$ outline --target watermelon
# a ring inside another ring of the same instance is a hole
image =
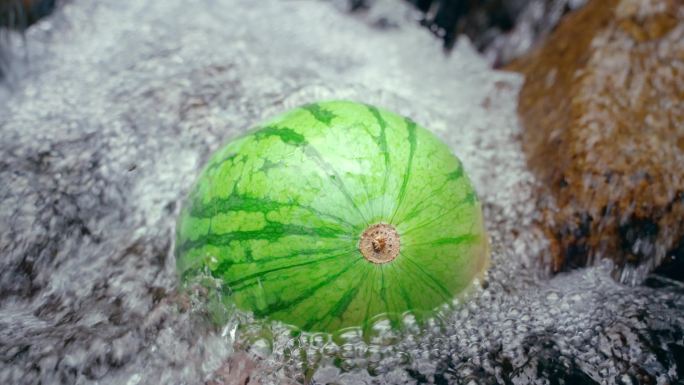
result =
[[[327,101],[303,106],[272,119],[227,144],[213,155],[203,170],[182,209],[177,227],[177,268],[183,282],[204,271],[219,280],[230,290],[224,292],[238,308],[312,332],[333,332],[342,328],[368,325],[377,315],[384,315],[395,321],[407,312],[428,315],[442,304],[449,303],[483,272],[488,263],[488,241],[484,228],[480,203],[461,163],[438,138],[411,120],[373,106],[349,101]]]

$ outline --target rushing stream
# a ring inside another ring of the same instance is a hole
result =
[[[515,110],[521,79],[518,75],[493,71],[466,41],[460,41],[449,57],[441,55],[441,43],[407,17],[411,12],[393,2],[378,1],[368,14],[350,16],[326,2],[260,0],[256,11],[254,1],[170,0],[159,1],[115,0],[95,2],[74,0],[29,30],[25,38],[11,37],[12,66],[0,95],[0,384],[183,384],[259,382],[270,383],[404,384],[423,383],[505,384],[550,383],[675,383],[684,378],[684,286],[653,275],[642,286],[630,287],[613,282],[608,264],[552,276],[546,270],[547,245],[535,227],[534,178],[526,169]],[[325,335],[294,335],[281,325],[256,323],[248,315],[228,310],[219,328],[207,320],[205,298],[213,292],[179,293],[173,254],[175,222],[181,202],[203,163],[222,143],[269,115],[306,102],[333,98],[363,100],[407,115],[439,134],[462,160],[482,200],[493,247],[492,266],[486,281],[465,301],[422,328],[408,320],[403,330],[388,330],[381,321],[369,340],[350,333],[329,341]]]

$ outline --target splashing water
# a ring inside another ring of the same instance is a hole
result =
[[[532,195],[536,181],[526,169],[515,110],[520,76],[492,71],[464,40],[448,58],[440,55],[440,42],[412,22],[410,11],[391,2],[378,2],[369,13],[353,19],[323,2],[261,1],[257,12],[252,1],[213,2],[209,0],[149,2],[122,0],[97,2],[73,1],[29,31],[24,42],[13,39],[13,72],[0,92],[0,201],[0,384],[100,383],[109,384],[257,382],[372,383],[549,383],[549,379],[578,383],[671,383],[684,377],[684,287],[655,276],[639,287],[617,285],[609,276],[611,266],[602,265],[552,277],[546,272],[547,244],[532,224],[538,216]],[[392,330],[380,319],[369,339],[352,330],[333,336],[293,332],[280,324],[263,323],[228,307],[219,312],[220,329],[208,317],[222,287],[202,285],[179,294],[173,255],[174,226],[180,203],[205,160],[221,144],[268,116],[306,102],[333,98],[355,99],[381,106],[411,117],[439,134],[462,160],[483,202],[493,248],[492,267],[485,282],[464,302],[444,311],[434,320],[420,327],[407,315],[403,329]]]

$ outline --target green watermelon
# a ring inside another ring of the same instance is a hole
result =
[[[182,210],[177,229],[177,268],[183,281],[205,270],[228,287],[231,300],[239,308],[313,332],[331,332],[349,326],[367,326],[373,317],[384,313],[395,321],[409,310],[414,314],[427,314],[465,290],[475,277],[482,274],[488,263],[488,240],[484,229],[480,203],[460,162],[438,138],[411,120],[373,106],[347,101],[328,101],[302,106],[275,118],[231,142],[214,154],[200,175]]]

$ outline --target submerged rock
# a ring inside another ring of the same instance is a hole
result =
[[[529,165],[542,181],[552,200],[543,204],[546,209],[543,222],[547,233],[554,242],[554,270],[594,264],[600,258],[611,258],[619,268],[616,273],[622,281],[636,282],[672,253],[684,235],[684,74],[684,2],[673,0],[604,0],[590,2],[585,8],[567,17],[542,47],[510,67],[527,75],[520,97],[519,112],[525,127],[523,139]]]
[[[476,1],[428,0],[408,0],[425,13],[420,22],[445,41],[444,48],[451,49],[460,33],[467,35],[478,49],[487,57],[488,61],[496,66],[505,64],[529,51],[537,42],[545,37],[557,24],[563,15],[583,5],[587,0],[480,0]]]
[[[7,71],[11,53],[5,46],[8,39],[5,35],[12,33],[12,30],[23,31],[40,19],[50,14],[55,8],[60,0],[0,0],[0,80],[3,79]]]
[[[22,30],[34,23],[41,18],[51,13],[56,6],[57,0],[0,0],[0,28],[4,27]]]

